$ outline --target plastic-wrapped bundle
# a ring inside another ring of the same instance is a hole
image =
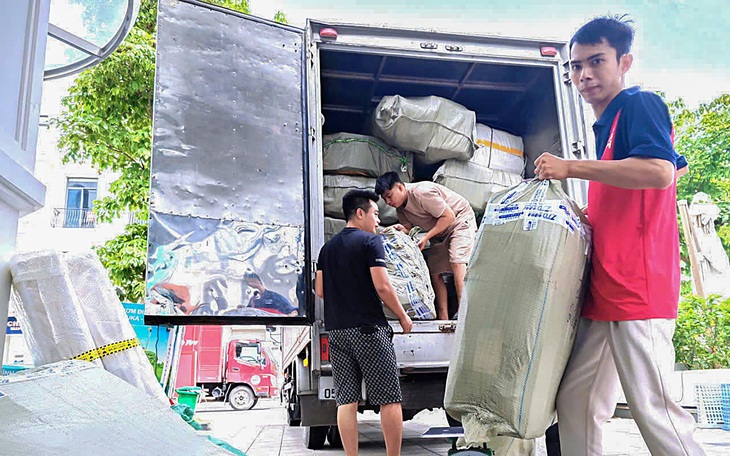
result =
[[[476,114],[465,107],[446,99],[434,96],[419,98],[406,98],[396,95],[383,97],[375,111],[373,126],[373,133],[397,148],[424,154],[423,161],[427,163],[435,163],[448,159],[470,160],[476,148],[474,141],[476,134]]]
[[[416,242],[408,235],[390,226],[381,233],[385,253],[385,257],[389,279],[397,294],[400,302],[407,314],[414,320],[434,320],[436,316],[434,301],[435,295],[430,280],[428,267],[422,254]],[[383,307],[387,318],[396,319],[395,315],[387,307]]]
[[[342,231],[345,227],[347,222],[341,219],[337,219],[325,216],[324,219],[324,241],[327,242],[335,235]]]
[[[118,342],[136,339],[136,334],[116,293],[107,273],[96,254],[90,252],[81,254],[69,254],[64,257],[75,294],[80,304],[96,347],[101,347]],[[151,364],[143,348],[138,345],[121,351],[103,356],[102,362],[105,369],[150,395],[163,401],[169,402],[158,382]]]
[[[524,156],[524,147],[522,138],[500,130],[481,124],[476,124],[476,143],[479,147],[475,152],[471,162],[478,164],[491,169],[500,170],[519,175],[524,176],[525,161]]]
[[[327,216],[341,219],[345,218],[342,209],[342,198],[348,191],[353,189],[374,190],[376,179],[364,177],[340,175],[324,175],[324,190],[323,194],[324,204],[324,211]],[[395,208],[387,205],[382,197],[378,200],[379,216],[382,226],[396,224],[398,220]]]
[[[26,343],[30,349],[34,364],[38,366],[73,358],[96,348],[80,303],[74,291],[66,268],[59,253],[50,251],[15,254],[10,261],[10,269],[13,281],[13,287],[20,301],[16,307]],[[93,363],[101,366],[101,360],[94,360]]]
[[[448,160],[434,173],[434,182],[442,185],[465,197],[477,215],[482,214],[488,201],[493,193],[512,187],[522,181],[522,177],[518,174],[513,174],[503,171],[486,168],[472,161]]]
[[[167,403],[167,399],[155,376],[146,354],[136,343],[136,335],[106,273],[97,257],[93,253],[72,255],[51,251],[21,253],[11,258],[11,271],[13,278],[13,285],[21,301],[17,309],[23,325],[25,338],[32,350],[34,364],[41,365],[70,359],[86,353],[93,363],[99,365],[153,397]]]
[[[469,443],[485,442],[497,434],[528,439],[542,436],[554,417],[557,390],[570,355],[580,312],[590,248],[589,229],[578,208],[564,193],[558,181],[530,181],[494,195],[487,207],[479,232],[474,254],[469,265],[446,386],[445,407],[451,416],[461,420]]]
[[[400,151],[386,144],[376,137],[345,133],[323,136],[323,168],[326,173],[357,175],[376,178],[384,173],[392,171],[396,171],[403,182],[410,182],[413,177],[413,153]]]

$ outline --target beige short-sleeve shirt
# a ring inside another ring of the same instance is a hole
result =
[[[443,234],[448,234],[466,217],[473,214],[468,202],[465,198],[453,191],[441,185],[431,182],[426,181],[415,183],[404,183],[408,196],[407,203],[402,207],[397,209],[397,216],[401,224],[409,223],[426,231],[431,230],[436,224],[438,219],[449,206],[455,215],[455,220],[450,227],[445,230]]]

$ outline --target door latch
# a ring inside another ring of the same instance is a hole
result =
[[[456,328],[456,323],[452,322],[453,323],[448,323],[440,324],[439,327],[439,331],[447,333],[450,332],[455,332]]]

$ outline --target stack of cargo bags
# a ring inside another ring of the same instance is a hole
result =
[[[491,194],[520,183],[524,174],[524,146],[521,138],[476,122],[475,112],[449,100],[434,96],[422,98],[405,98],[397,95],[384,97],[376,109],[372,127],[374,134],[399,149],[415,152],[418,163],[431,164],[443,162],[434,175],[434,181],[447,187],[466,198],[479,217],[482,213]]]
[[[377,177],[389,171],[397,171],[404,182],[411,182],[413,175],[413,154],[406,152],[402,152],[392,147],[375,137],[346,133],[323,136],[324,201],[324,209],[325,217],[324,226],[325,242],[335,234],[341,231],[346,225],[344,214],[342,210],[342,198],[350,189],[361,189],[374,190]],[[382,227],[392,225],[398,222],[395,209],[389,206],[382,199],[378,202]]]

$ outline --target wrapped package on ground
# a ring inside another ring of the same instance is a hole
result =
[[[580,312],[590,249],[590,230],[578,207],[567,197],[558,181],[528,181],[494,195],[487,206],[468,270],[446,385],[445,407],[449,414],[463,422],[467,443],[484,442],[497,435],[530,439],[542,436],[553,420],[557,390],[570,355]]]
[[[430,280],[428,267],[422,253],[418,247],[417,242],[408,235],[390,226],[381,233],[385,253],[385,257],[389,279],[397,294],[400,302],[407,314],[414,320],[435,320],[436,316],[434,300],[435,296]],[[395,315],[386,307],[383,308],[388,319],[396,319]]]
[[[350,189],[361,189],[374,191],[376,179],[357,176],[335,175],[324,175],[324,190],[323,194],[325,215],[345,220],[344,214],[342,208],[342,198]],[[388,206],[383,198],[378,200],[379,216],[382,226],[391,225],[398,222],[397,216],[395,208]]]
[[[476,143],[478,147],[471,161],[480,165],[490,168],[524,176],[525,161],[524,154],[524,147],[522,138],[500,130],[481,124],[476,124]]]
[[[418,98],[407,98],[396,95],[383,97],[375,111],[373,122],[373,133],[398,149],[417,152],[425,155],[421,159],[426,163],[435,163],[448,159],[470,160],[476,148],[474,141],[476,133],[476,114],[465,107],[446,99],[434,96]]]
[[[110,373],[85,361],[74,360],[54,363],[6,376],[0,376],[0,421],[2,428],[0,435],[0,455],[17,456],[58,455],[86,455],[127,456],[131,455],[164,456],[173,454],[192,455],[232,455],[232,453],[215,445],[199,434],[166,404],[157,401]]]
[[[493,193],[509,188],[521,182],[523,178],[518,174],[514,174],[485,167],[471,161],[447,160],[434,174],[434,182],[442,185],[465,197],[477,215],[482,214],[487,203]]]
[[[117,296],[108,274],[95,253],[64,254],[64,258],[75,295],[81,307],[96,347],[117,347],[101,358],[103,365],[106,370],[148,394],[166,403],[168,400],[156,377],[152,366],[143,348],[138,344],[137,337],[124,308]]]
[[[333,135],[323,136],[323,168],[326,173],[356,175],[376,178],[385,173],[392,171],[397,172],[403,182],[411,182],[413,178],[413,153],[400,151],[388,145],[376,137],[346,133],[338,133]]]
[[[10,261],[10,268],[14,289],[18,299],[16,310],[23,329],[24,338],[31,352],[33,363],[37,366],[74,358],[95,349],[96,346],[85,319],[84,313],[72,286],[60,254],[50,251],[41,251],[15,254]],[[97,359],[92,362],[101,366],[101,361]]]

